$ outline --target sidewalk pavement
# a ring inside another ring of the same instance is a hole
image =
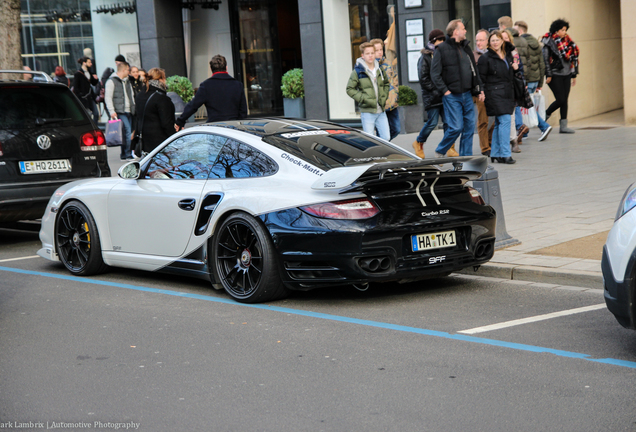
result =
[[[533,128],[521,147],[522,153],[512,155],[518,163],[511,165],[491,163],[498,172],[507,233],[522,243],[495,251],[494,258],[475,273],[473,269],[465,269],[463,273],[547,284],[603,289],[600,261],[602,243],[586,241],[593,234],[605,233],[612,227],[619,202],[628,186],[636,180],[632,162],[636,159],[636,128],[624,126],[623,111],[619,110],[598,116],[570,123],[576,134],[560,134],[557,126],[543,143],[537,141],[540,134],[538,128]],[[558,256],[540,254],[547,248],[577,239],[581,239],[578,243],[596,250],[580,250]],[[443,136],[441,129],[432,133],[424,147],[426,157],[433,157],[435,148]],[[395,144],[412,151],[411,145],[418,134],[402,134],[393,140]],[[478,136],[474,135],[473,155],[480,155]],[[599,259],[588,259],[576,256],[586,256],[591,254]]]

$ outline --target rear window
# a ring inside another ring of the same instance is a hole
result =
[[[82,106],[76,101],[68,88],[54,85],[40,86],[36,85],[22,86],[0,86],[0,129],[23,129],[32,127],[38,121],[60,121],[67,124],[80,122],[84,123],[89,121]]]
[[[319,130],[285,133],[267,136],[262,140],[294,156],[312,164],[325,171],[338,167],[368,164],[372,162],[384,162],[413,160],[413,156],[405,151],[387,144],[379,139],[364,134],[358,131],[346,129],[335,129],[331,130]]]

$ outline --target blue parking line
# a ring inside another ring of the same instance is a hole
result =
[[[128,289],[145,292],[155,293],[240,306],[285,313],[290,314],[333,321],[418,334],[459,341],[475,343],[537,353],[547,353],[561,357],[578,359],[636,369],[636,362],[610,358],[597,359],[585,354],[530,345],[483,338],[461,334],[457,334],[393,324],[322,313],[261,304],[250,304],[240,303],[228,298],[221,298],[203,295],[139,286],[112,282],[96,279],[26,270],[0,266],[0,271],[5,271],[22,274],[47,277],[84,283]]]

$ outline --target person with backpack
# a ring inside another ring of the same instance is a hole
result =
[[[412,145],[417,156],[421,158],[425,157],[423,146],[431,133],[437,126],[440,118],[445,125],[442,101],[442,95],[432,83],[430,74],[431,64],[435,49],[447,39],[442,30],[434,29],[428,35],[429,41],[425,48],[421,49],[421,55],[418,61],[418,75],[421,88],[422,99],[424,107],[427,113],[427,121],[421,130],[418,136]],[[458,156],[453,145],[446,155],[453,157]]]

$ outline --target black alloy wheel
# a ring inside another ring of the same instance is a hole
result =
[[[214,269],[216,282],[221,284],[227,293],[239,302],[252,303],[270,301],[287,296],[287,289],[283,286],[279,273],[276,254],[272,242],[266,229],[254,218],[244,213],[234,213],[220,227],[215,237],[213,248],[214,253],[213,262],[210,267]]]
[[[103,262],[98,231],[94,219],[85,205],[77,201],[71,201],[62,208],[56,220],[55,240],[57,252],[62,263],[72,274],[86,276],[103,272],[107,267]]]

